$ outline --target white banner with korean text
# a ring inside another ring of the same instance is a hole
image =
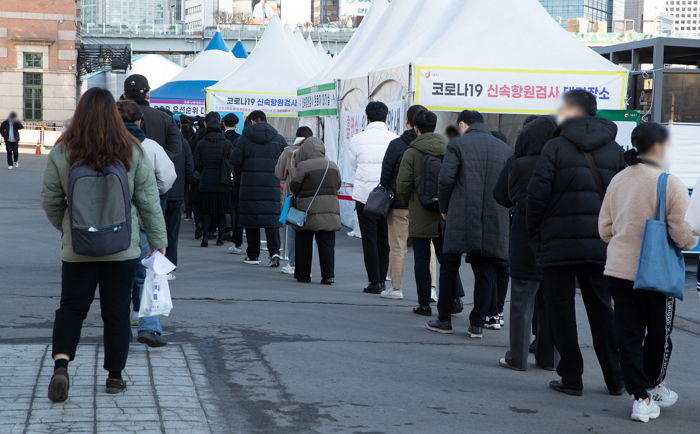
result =
[[[415,102],[437,111],[461,111],[465,109],[477,110],[485,113],[546,114],[553,113],[559,105],[561,96],[568,91],[574,89],[585,89],[596,95],[599,109],[619,110],[625,108],[628,73],[623,71],[606,72],[529,70],[450,67],[437,67],[416,65]]]
[[[207,112],[212,111],[216,111],[221,113],[234,112],[250,113],[256,110],[261,110],[271,117],[296,117],[298,110],[298,102],[296,94],[251,93],[232,91],[207,91],[206,98],[206,106]]]

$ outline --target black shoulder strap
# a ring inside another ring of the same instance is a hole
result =
[[[590,152],[582,152],[585,157],[597,188],[597,189],[602,201],[604,199],[606,191],[604,184],[603,179],[592,155]]]

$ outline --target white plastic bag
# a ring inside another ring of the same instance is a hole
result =
[[[700,179],[698,179],[692,194],[688,208],[686,213],[685,220],[696,235],[700,233]]]
[[[153,254],[143,259],[141,264],[148,270],[142,291],[139,314],[139,318],[159,315],[168,316],[173,306],[169,288],[169,283],[166,275],[175,269],[175,265],[170,262],[166,257],[156,250]]]

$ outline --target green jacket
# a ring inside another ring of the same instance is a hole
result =
[[[439,236],[441,217],[439,213],[429,211],[421,205],[418,194],[423,173],[423,160],[426,155],[441,156],[445,154],[447,141],[444,136],[434,133],[427,133],[419,136],[411,143],[409,148],[405,151],[400,167],[397,179],[397,194],[401,201],[409,204],[409,236],[417,238],[435,238]]]
[[[154,170],[146,155],[138,147],[134,147],[131,167],[128,173],[129,186],[132,199],[132,207],[131,244],[127,250],[111,255],[100,257],[92,257],[77,255],[72,248],[70,221],[67,210],[66,193],[68,189],[68,175],[70,166],[60,144],[53,148],[49,155],[47,166],[44,175],[42,194],[42,206],[51,224],[62,233],[62,260],[66,262],[82,262],[125,261],[139,258],[141,251],[139,244],[139,217],[140,215],[151,248],[155,249],[167,247],[167,235],[156,182]]]

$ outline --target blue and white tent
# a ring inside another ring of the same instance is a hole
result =
[[[247,50],[246,50],[242,41],[238,40],[234,45],[232,50],[231,51],[233,55],[237,58],[246,59],[248,56]]]
[[[244,60],[235,57],[229,49],[220,33],[218,31],[204,50],[196,56],[190,64],[179,74],[167,83],[160,87],[151,91],[151,105],[158,107],[164,107],[177,114],[185,114],[190,116],[205,115],[205,88],[216,83],[229,74],[236,70],[243,64]]]

